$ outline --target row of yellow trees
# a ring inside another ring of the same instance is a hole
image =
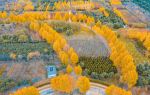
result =
[[[48,18],[49,13],[47,12],[24,12],[24,13],[17,15],[14,13],[10,13],[10,15],[8,16],[10,20],[10,22],[22,23],[35,21],[36,20],[47,20]]]
[[[115,33],[116,32],[114,32],[108,27],[104,25],[100,26],[96,26],[96,24],[92,29],[97,32],[98,35],[102,35],[107,41],[109,45],[109,46],[111,49],[111,53],[110,58],[113,62],[113,64],[117,67],[118,71],[121,75],[121,79],[120,77],[121,82],[127,84],[129,88],[130,88],[135,85],[138,78],[138,75],[136,71],[136,67],[134,63],[134,61],[132,57],[127,50],[125,46],[117,37]],[[113,94],[107,94],[110,95],[115,95]],[[116,94],[118,95],[122,95],[122,94]],[[123,95],[126,95],[124,93]],[[109,87],[108,88],[109,90]]]
[[[70,63],[72,63],[74,66],[78,61],[78,56],[76,52],[75,52],[73,48],[68,45],[66,40],[58,33],[54,30],[49,25],[45,23],[40,25],[36,22],[31,22],[30,27],[32,29],[36,31],[37,30],[39,31],[37,31],[42,38],[48,42],[46,43],[52,44],[53,48],[58,55],[59,59],[60,57],[61,63],[62,63],[66,65]]]
[[[95,22],[94,18],[89,16],[87,16],[83,14],[77,13],[79,14],[74,15],[71,13],[65,12],[67,13],[61,14],[60,12],[56,12],[53,16],[49,16],[51,15],[46,11],[44,12],[25,12],[21,14],[17,15],[14,13],[10,13],[10,14],[8,17],[7,14],[4,12],[2,16],[1,15],[0,13],[0,18],[4,18],[9,17],[11,23],[12,22],[22,23],[29,22],[33,22],[37,20],[43,20],[41,21],[46,20],[58,20],[69,21],[69,20],[73,22],[80,22],[87,23],[89,25],[96,23]]]
[[[9,94],[10,95],[40,95],[40,94],[37,88],[36,88],[32,86],[28,87],[25,87],[20,89],[13,93]]]
[[[113,12],[119,17],[126,23],[128,23],[121,11],[116,8],[113,8]]]
[[[131,30],[131,32],[129,29],[128,33],[128,37],[132,39],[136,39],[142,42],[143,42],[144,47],[149,51],[150,51],[150,33],[146,31],[144,32],[135,31]]]
[[[82,72],[82,68],[78,65],[76,65],[78,61],[78,56],[74,49],[67,44],[67,41],[47,24],[45,23],[41,25],[40,25],[36,22],[31,22],[30,27],[30,29],[35,30],[33,31],[40,30],[38,31],[37,31],[41,37],[47,41],[47,43],[52,44],[53,46],[53,48],[57,54],[62,64],[67,65],[67,66],[66,70],[67,74],[60,75],[51,79],[51,86],[54,90],[62,92],[69,93],[73,92],[74,89],[77,88],[79,89],[81,93],[84,93],[89,89],[90,85],[89,85],[90,83],[88,78],[81,76]],[[71,73],[75,73],[76,75],[71,76]],[[72,76],[76,76],[77,74],[77,80],[76,82],[76,78]],[[40,29],[37,28],[40,26]],[[78,84],[81,83],[83,84]]]
[[[93,24],[95,22],[94,18],[83,14],[77,13],[79,14],[74,15],[71,13],[66,13],[63,15],[62,16],[60,12],[56,12],[55,15],[50,19],[59,20],[67,21],[71,20],[73,22],[80,22],[87,23],[89,25]]]

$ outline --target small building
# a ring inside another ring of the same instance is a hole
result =
[[[57,75],[56,66],[54,65],[49,65],[51,66],[46,66],[47,74],[47,78],[51,78],[56,76]]]
[[[3,11],[5,9],[5,5],[6,1],[4,0],[0,0],[0,11]]]

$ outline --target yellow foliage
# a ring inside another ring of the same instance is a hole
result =
[[[34,30],[35,30],[34,27],[36,26],[40,26],[40,30],[38,31],[37,31],[42,38],[46,40],[49,44],[52,44],[54,50],[58,55],[59,57],[61,62],[66,65],[71,61],[74,65],[75,64],[78,62],[78,56],[73,49],[74,48],[69,47],[69,45],[68,45],[66,40],[58,33],[54,30],[49,25],[45,23],[40,25],[36,25],[36,23],[32,22],[31,21],[30,28]],[[67,48],[69,49],[65,50],[67,46]]]
[[[63,1],[65,2],[55,2],[55,3],[53,7],[53,8],[57,10],[65,10],[70,8],[70,3],[68,2]]]
[[[55,41],[53,45],[53,49],[58,53],[61,51],[60,44],[58,40],[56,41]]]
[[[76,74],[77,75],[81,75],[82,73],[82,67],[81,69],[80,65],[76,66],[75,65],[74,71]]]
[[[37,88],[36,88],[32,86],[28,87],[25,87],[20,89],[15,92],[10,94],[11,95],[40,95],[40,94]]]
[[[70,17],[69,14],[70,13],[65,13],[64,18],[65,21],[68,21]]]
[[[104,16],[108,17],[109,15],[109,14],[104,7],[100,7],[99,10],[101,12],[105,15]]]
[[[94,23],[95,23],[95,21],[93,17],[87,17],[86,22],[89,26],[90,25]]]
[[[2,18],[3,19],[7,18],[7,14],[4,10],[4,12],[0,12],[0,20]]]
[[[71,48],[73,47],[69,48],[68,52],[67,50],[69,56],[71,56],[72,53],[75,52],[73,48]]]
[[[54,18],[56,20],[62,20],[62,16],[61,16],[60,12],[56,12]]]
[[[129,91],[127,91],[121,88],[117,87],[113,85],[112,85],[108,87],[107,88],[105,92],[106,92],[106,95],[131,95],[133,94]]]
[[[33,7],[32,3],[28,3],[30,4],[26,4],[24,8],[25,11],[29,11],[34,10],[34,5]]]
[[[77,19],[75,15],[72,16],[72,21],[75,22],[77,22]]]
[[[11,53],[10,56],[10,58],[15,59],[16,59],[17,55],[15,53]]]
[[[79,58],[78,60],[78,55],[74,52],[73,52],[70,57],[71,63],[74,65],[78,62]]]
[[[51,79],[51,81],[50,81],[52,89],[54,89],[54,90],[67,93],[71,93],[74,89],[75,86],[73,77],[67,74],[63,75],[60,75]]]
[[[90,88],[90,82],[88,78],[84,76],[80,76],[77,81],[77,87],[81,93],[86,93]]]
[[[121,3],[122,5],[121,0],[110,0],[111,5],[121,5]]]
[[[114,66],[116,66],[119,71],[120,74],[121,72],[121,78],[122,82],[128,84],[128,87],[131,87],[135,85],[138,78],[138,75],[136,71],[136,67],[134,63],[133,58],[127,50],[123,42],[122,42],[118,39],[116,35],[111,29],[106,26],[104,26],[104,25],[100,27],[101,26],[96,26],[96,24],[93,28],[93,30],[95,30],[98,34],[103,36],[107,41],[109,45],[109,46],[111,49],[110,59],[113,61]],[[132,73],[132,77],[131,75],[130,73]]]
[[[38,22],[31,22],[30,25],[30,29],[36,31],[38,31],[40,28],[40,26]]]
[[[12,13],[9,15],[9,17],[10,21],[19,23],[30,22],[36,22],[36,20],[43,20],[48,19],[48,17],[49,13],[47,12],[24,12],[24,13],[17,15],[16,15]]]
[[[34,51],[36,52],[32,52],[28,53],[27,57],[28,59],[32,59],[34,57],[39,57],[40,56],[40,52],[38,51]]]
[[[150,33],[146,31],[143,32],[135,30],[129,30],[128,33],[128,37],[132,39],[136,39],[142,42],[145,48],[149,51],[150,51]]]
[[[113,10],[115,14],[121,18],[125,23],[128,23],[126,19],[125,19],[123,14],[116,8],[113,9]]]
[[[72,68],[69,64],[66,69],[66,71],[69,75],[73,70]]]
[[[62,63],[66,65],[69,63],[69,57],[66,52],[62,51],[59,52],[59,57]]]

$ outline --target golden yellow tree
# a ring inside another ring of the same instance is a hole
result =
[[[36,22],[31,22],[29,27],[31,28],[29,29],[36,31],[40,30],[40,24],[39,23],[35,21]]]
[[[62,20],[62,17],[60,12],[56,12],[54,18],[56,20]]]
[[[121,3],[122,5],[121,0],[110,0],[111,5],[121,5]]]
[[[82,73],[82,69],[80,65],[76,66],[75,65],[74,71],[76,74],[77,75],[81,75]]]
[[[88,78],[84,76],[80,76],[77,81],[77,85],[76,83],[77,87],[81,93],[86,93],[90,88],[90,82]]]
[[[66,52],[62,51],[59,52],[59,57],[62,63],[66,65],[69,63],[69,57]]]
[[[93,30],[97,31],[98,34],[101,35],[107,40],[108,44],[111,49],[110,59],[112,60],[114,65],[118,70],[118,71],[121,75],[121,82],[122,82],[128,85],[129,89],[130,88],[135,85],[138,78],[138,75],[136,71],[136,66],[135,66],[133,58],[128,51],[125,46],[124,43],[119,40],[114,32],[108,27],[103,25],[100,27],[95,25],[93,28]]]
[[[70,13],[65,13],[64,18],[65,21],[68,21],[70,17],[69,14]]]
[[[77,22],[77,19],[75,15],[73,15],[71,19],[72,19],[73,22]]]
[[[31,2],[27,4],[26,4],[24,8],[25,11],[29,11],[34,10],[34,5],[33,7],[32,2]]]
[[[69,75],[73,70],[73,69],[69,64],[66,69],[66,71]]]
[[[77,63],[79,59],[78,60],[78,55],[74,52],[72,52],[71,55],[70,59],[72,64],[75,65]]]
[[[75,86],[73,77],[67,74],[63,75],[60,75],[51,79],[50,81],[52,89],[58,91],[68,93],[70,93],[74,90]]]
[[[104,16],[108,17],[109,15],[109,14],[104,7],[100,7],[99,10],[101,12],[105,15]]]
[[[25,87],[20,89],[15,92],[10,94],[11,95],[40,95],[40,94],[37,88],[36,88],[32,86],[28,87]]]
[[[68,52],[67,50],[69,56],[71,56],[72,53],[75,52],[73,48],[71,48],[73,47],[69,48]]]
[[[112,85],[108,87],[107,87],[106,91],[106,95],[131,95],[133,94],[129,91],[127,91],[123,89],[113,85]]]
[[[55,41],[53,45],[53,48],[58,54],[61,50],[60,46],[61,48],[60,43],[59,41]]]
[[[4,10],[4,12],[0,12],[0,18],[5,19],[3,18],[7,18],[7,14]]]

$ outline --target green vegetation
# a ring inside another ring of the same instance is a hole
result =
[[[24,34],[20,35],[16,36],[18,35],[4,35],[0,36],[0,43],[14,42],[25,42],[29,41],[29,37],[26,35],[22,35]]]
[[[18,82],[10,78],[6,77],[4,78],[0,77],[0,92],[5,92],[12,89],[16,89],[22,86],[24,86],[31,85],[30,81],[26,80],[23,80]]]
[[[6,43],[0,44],[0,49],[1,47],[0,52],[0,54],[7,53],[5,54],[9,53],[8,54],[11,52],[13,52],[17,54],[17,55],[20,54],[25,54],[26,55],[30,52],[34,51],[38,51],[42,53],[44,53],[44,49],[47,48],[49,53],[52,52],[52,49],[50,45],[45,42],[32,42],[34,43],[30,42],[26,42],[28,43]]]
[[[26,59],[27,55],[31,52],[33,52],[37,51],[41,53],[42,54],[47,54],[49,55],[53,53],[53,50],[50,45],[45,42],[28,42],[24,43],[1,43],[0,46],[0,55],[6,56],[1,58],[0,59],[2,60],[9,59],[9,57],[11,53],[14,53],[18,56],[19,55]],[[3,58],[5,59],[2,59]]]
[[[104,16],[101,12],[98,11],[100,10],[92,11],[93,12],[89,11],[85,11],[82,13],[88,15],[86,16],[90,16],[95,17],[93,18],[97,21],[101,21],[103,25],[104,24],[105,24],[115,29],[121,28],[124,27],[125,24],[124,24],[123,20],[119,17],[111,10],[106,9],[108,10],[106,11],[110,14],[109,15],[108,17]]]
[[[139,64],[138,66],[137,64],[137,69],[139,76],[138,80],[136,85],[139,86],[146,86],[150,85],[150,65],[148,64]]]
[[[30,41],[30,39],[29,35],[27,35],[26,31],[28,30],[26,28],[22,26],[24,28],[22,29],[21,30],[16,28],[18,26],[11,24],[9,25],[4,25],[4,27],[1,26],[0,29],[2,28],[3,30],[0,30],[1,31],[2,31],[2,35],[0,35],[0,43],[15,42],[26,42]],[[14,30],[16,31],[13,31]]]
[[[17,85],[15,81],[9,78],[0,78],[0,92],[3,92],[15,87]]]
[[[49,22],[49,23],[54,29],[55,30],[60,33],[64,33],[69,36],[70,35],[71,35],[76,32],[80,32],[81,30],[81,29],[80,25],[74,23],[70,23],[62,21],[51,21],[53,22]]]
[[[79,62],[79,63],[83,69],[84,73],[83,71],[83,74],[91,77],[91,78],[98,79],[103,79],[113,77],[117,71],[115,67],[113,66],[112,61],[108,58],[99,57],[97,58],[92,58],[80,57]]]
[[[142,53],[143,54],[145,54],[145,50],[146,51],[148,50],[143,46],[143,42],[142,42],[138,40],[133,40],[134,43],[138,51]]]

